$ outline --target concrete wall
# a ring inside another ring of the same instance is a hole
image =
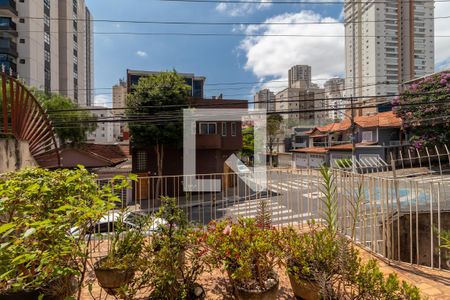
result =
[[[14,139],[9,138],[5,139],[3,137],[0,141],[0,173],[18,170],[25,167],[33,166],[37,166],[36,162],[30,153],[28,143],[24,141],[18,141]]]
[[[400,260],[406,262],[410,262],[412,253],[412,262],[431,267],[431,256],[433,256],[433,266],[437,268],[439,267],[438,241],[437,234],[431,232],[437,229],[438,214],[433,212],[433,223],[431,223],[430,212],[419,212],[417,219],[414,211],[411,217],[408,213],[400,217],[400,240],[398,240],[397,229],[397,217],[395,217],[394,224],[389,223],[390,228],[393,228],[392,241],[392,255],[394,259],[398,259],[398,247],[400,244]],[[442,257],[440,267],[444,269],[450,270],[450,250],[442,249],[441,252]],[[440,214],[441,228],[446,230],[450,230],[450,212],[445,211]],[[416,232],[416,222],[418,222],[418,232]],[[416,237],[420,238],[417,244]],[[432,236],[433,238],[433,248],[432,245]],[[389,252],[388,246],[387,251]]]
[[[292,153],[278,153],[278,166],[281,167],[292,167],[293,164],[292,163],[293,158],[292,157]]]

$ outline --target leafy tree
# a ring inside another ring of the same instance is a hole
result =
[[[267,141],[267,147],[269,151],[270,157],[270,166],[272,166],[272,158],[274,145],[278,135],[281,133],[281,125],[283,121],[283,117],[279,114],[272,114],[268,116],[267,121],[267,136],[268,134]]]
[[[36,97],[37,100],[47,112],[50,119],[55,127],[55,131],[61,144],[71,143],[76,144],[83,144],[87,139],[87,135],[96,130],[97,126],[96,122],[89,122],[97,119],[91,112],[78,110],[80,106],[67,97],[52,93],[48,93],[35,89],[31,89],[32,94]],[[69,110],[67,111],[56,111],[58,110]]]
[[[250,162],[251,161],[254,154],[254,127],[247,127],[242,130],[242,134],[243,144],[241,152],[242,156],[248,157]]]
[[[410,140],[416,148],[420,148],[424,146],[440,144],[445,144],[450,142],[450,106],[448,106],[448,97],[450,90],[450,72],[443,72],[441,73],[427,77],[420,81],[411,85],[400,97],[396,97],[392,102],[395,114],[403,120],[403,128],[410,136]]]
[[[159,176],[163,175],[164,149],[165,146],[172,146],[177,147],[181,146],[183,132],[182,115],[182,107],[187,104],[190,88],[185,82],[182,76],[178,75],[175,70],[171,72],[164,72],[146,77],[142,77],[137,84],[133,87],[133,91],[128,95],[127,104],[129,108],[128,112],[131,118],[137,114],[142,115],[147,117],[151,116],[155,121],[151,123],[141,124],[130,122],[129,125],[132,144],[140,146],[153,146],[157,157],[157,173]]]

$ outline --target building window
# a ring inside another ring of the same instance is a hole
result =
[[[49,9],[50,9],[50,0],[44,0],[44,6]]]
[[[200,123],[199,126],[199,134],[202,135],[213,135],[217,134],[217,124],[215,123]]]
[[[372,131],[363,131],[362,134],[362,141],[369,141],[369,142],[373,141],[372,138]]]
[[[227,124],[226,122],[222,122],[222,131],[221,129],[222,136],[227,136]]]
[[[136,163],[135,168],[136,166],[136,171],[147,171],[148,169],[148,155],[146,151],[141,150],[136,152]]]
[[[231,125],[231,134],[232,136],[236,136],[237,132],[236,122],[232,122]]]

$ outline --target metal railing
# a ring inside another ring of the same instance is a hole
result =
[[[450,270],[450,252],[440,248],[441,244],[440,235],[444,230],[450,230],[450,178],[439,174],[429,177],[425,180],[387,176],[383,173],[356,174],[346,170],[332,170],[337,191],[338,215],[338,224],[340,231],[364,247],[390,260],[407,262],[412,264]],[[116,191],[122,198],[123,204],[135,210],[151,214],[158,210],[161,204],[161,196],[176,197],[179,206],[184,210],[189,221],[201,225],[205,225],[212,220],[227,218],[250,217],[256,216],[261,201],[266,201],[271,213],[274,226],[293,226],[306,227],[310,221],[323,222],[324,200],[321,175],[317,170],[307,169],[275,169],[267,171],[265,182],[255,180],[252,174],[208,174],[195,176],[196,180],[220,180],[221,189],[217,192],[185,192],[183,188],[194,176],[141,177],[126,190]],[[266,186],[262,192],[255,192],[254,186]]]

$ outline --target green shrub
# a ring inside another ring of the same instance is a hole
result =
[[[75,170],[62,170],[52,171],[36,168],[31,168],[17,172],[0,175],[0,293],[31,289],[50,288],[48,283],[75,276],[83,283],[87,263],[91,228],[107,211],[114,207],[113,202],[120,200],[110,191],[112,187],[121,188],[127,183],[118,179],[121,183],[108,185],[101,189],[97,184],[96,177],[83,168]],[[73,234],[75,227],[77,233]],[[79,297],[81,289],[80,284]]]
[[[162,198],[162,205],[155,216],[166,222],[159,225],[156,233],[152,237],[151,241],[144,250],[144,255],[142,267],[142,277],[149,281],[153,290],[150,296],[151,299],[165,299],[169,300],[188,299],[196,299],[204,293],[203,289],[197,284],[197,279],[204,271],[209,269],[206,258],[207,251],[206,244],[206,235],[203,230],[194,227],[188,223],[184,211],[177,206],[175,198]]]
[[[258,226],[257,220],[250,218],[241,218],[235,224],[229,220],[217,222],[210,222],[208,229],[208,243],[211,249],[211,256],[214,264],[217,268],[223,266],[236,284],[244,288],[252,290],[264,290],[269,279],[273,279],[274,271],[275,266],[280,262],[281,252],[279,240],[281,236],[279,231],[275,228],[268,228],[265,226]]]

